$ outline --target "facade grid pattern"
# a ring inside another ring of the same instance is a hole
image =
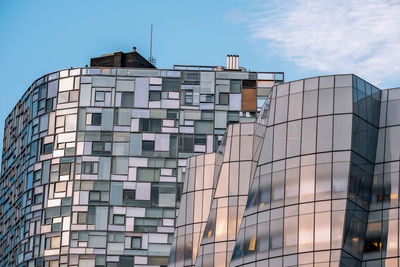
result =
[[[186,158],[201,153],[216,151],[229,123],[254,121],[272,86],[283,81],[283,73],[260,73],[241,71],[200,71],[116,68],[80,68],[60,71],[43,76],[34,82],[7,118],[3,144],[0,207],[0,266],[99,266],[115,267],[130,266],[166,266],[170,252],[186,168]],[[218,99],[222,93],[224,100]]]

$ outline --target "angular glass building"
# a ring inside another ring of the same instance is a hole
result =
[[[399,224],[400,112],[400,88],[381,90],[354,75],[334,75],[301,80],[274,86],[256,122],[230,125],[218,152],[190,158],[174,238],[168,266],[244,266],[248,267],[269,266],[358,266],[362,267],[383,266],[399,266]],[[209,174],[206,180],[205,173]]]
[[[157,69],[134,51],[128,54],[119,52],[92,60],[92,67],[67,69],[48,74],[34,81],[6,119],[3,146],[0,191],[0,266],[46,267],[65,266],[110,267],[149,266],[166,266],[174,238],[177,210],[181,204],[182,186],[187,173],[199,179],[196,188],[202,195],[204,212],[196,220],[197,236],[191,240],[198,243],[207,221],[211,203],[214,215],[220,206],[214,203],[220,165],[236,159],[223,158],[220,153],[215,153],[222,141],[228,124],[240,122],[253,124],[272,87],[283,82],[283,72],[250,72],[238,66],[237,57],[229,57],[227,67],[199,66],[177,66],[170,70]],[[239,206],[243,214],[254,166],[258,161],[247,154],[243,173],[247,176],[244,188],[235,192],[241,201],[229,203],[233,207]],[[227,241],[232,249],[240,220]],[[189,208],[187,193],[191,186],[185,188],[184,206]],[[187,157],[199,155],[197,159],[191,159],[187,172]],[[256,138],[261,142],[263,134]],[[230,201],[223,193],[224,201]],[[235,141],[240,135],[235,133]],[[214,153],[206,156],[198,154]]]

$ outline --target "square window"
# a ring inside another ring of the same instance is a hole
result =
[[[196,120],[194,124],[194,131],[195,133],[204,134],[212,134],[213,132],[213,122],[211,121],[204,121]]]
[[[228,111],[227,116],[227,120],[230,122],[238,122],[239,120],[239,113],[235,111]]]
[[[150,91],[149,94],[149,100],[152,101],[160,101],[161,99],[161,92],[157,91]]]
[[[111,143],[107,142],[92,142],[92,154],[95,155],[110,155],[111,153]]]
[[[229,105],[229,93],[220,93],[219,96],[219,104],[222,105]]]
[[[93,191],[89,192],[89,201],[100,201],[101,193],[100,191]]]
[[[93,142],[92,145],[92,152],[98,152],[103,151],[103,142]]]
[[[150,151],[154,151],[154,146],[155,142],[153,141],[143,141],[142,144],[142,149],[145,150]]]
[[[65,192],[66,190],[67,183],[65,182],[59,182],[55,184],[55,192]]]
[[[120,225],[124,225],[125,223],[125,216],[123,215],[114,215],[113,218],[113,224]]]
[[[242,87],[249,88],[256,88],[257,86],[257,82],[254,78],[254,80],[243,80],[242,85],[244,86]]]
[[[134,104],[133,99],[133,92],[122,92],[121,95],[121,107],[133,107],[133,102]]]
[[[51,237],[50,246],[50,248],[59,248],[60,246],[60,237],[58,236],[53,236],[55,237]]]
[[[122,108],[118,108],[120,109],[115,109],[115,122],[114,120],[115,125],[122,126],[129,126],[131,122],[131,111],[130,109]]]
[[[53,149],[53,143],[47,143],[49,144],[44,144],[42,150],[42,154],[47,154],[52,153]]]
[[[37,204],[41,204],[43,199],[43,194],[36,194],[38,195],[34,195],[34,202],[35,206]]]
[[[82,173],[85,174],[95,174],[97,173],[97,169],[98,163],[94,162],[83,162],[82,165]]]
[[[95,94],[95,101],[99,101],[101,102],[105,100],[105,92],[99,91],[98,90]]]
[[[213,120],[214,118],[214,111],[207,110],[203,110],[202,112],[201,110],[201,120]]]
[[[182,73],[182,77],[183,83],[188,84],[199,84],[200,82],[200,72],[198,71],[183,71]]]
[[[131,240],[131,248],[140,249],[141,247],[141,237],[132,237]]]
[[[123,190],[123,200],[135,200],[135,190]]]
[[[126,157],[113,157],[112,160],[112,166],[111,164],[112,170],[112,174],[118,174],[123,175],[128,174],[128,158]]]
[[[77,220],[78,218],[77,223],[80,224],[86,224],[87,222],[87,213],[85,212],[78,212],[78,214],[77,218],[78,216]]]
[[[167,118],[170,119],[177,119],[178,117],[179,111],[177,110],[167,110]]]
[[[92,116],[91,125],[101,125],[101,113],[93,113],[91,114]]]
[[[183,135],[180,135],[180,151],[185,152],[193,152],[194,146],[194,139],[193,135],[187,134]]]
[[[180,79],[178,78],[163,78],[162,81],[162,90],[165,91],[179,91],[180,87]]]
[[[205,145],[207,140],[206,135],[195,135],[194,140],[194,144],[201,145]]]
[[[230,93],[241,93],[242,85],[242,81],[240,80],[230,80]]]
[[[60,164],[60,175],[69,175],[70,171],[70,163],[64,163]]]

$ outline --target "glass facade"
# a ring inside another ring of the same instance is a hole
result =
[[[381,90],[354,75],[332,75],[301,80],[274,86],[254,125],[263,125],[257,149],[236,130],[237,141],[233,141],[235,129],[252,128],[244,123],[230,126],[225,140],[233,139],[222,144],[218,152],[224,159],[222,165],[229,164],[228,172],[221,166],[213,194],[206,226],[200,244],[200,249],[189,255],[197,260],[186,260],[185,255],[176,252],[187,250],[187,238],[192,233],[190,227],[184,231],[176,229],[169,265],[174,266],[279,266],[399,266],[399,178],[400,146],[396,140],[400,139],[400,88]],[[241,204],[230,200],[235,194],[230,188],[239,188],[249,192],[243,193],[245,209],[239,213]],[[240,166],[245,155],[252,155],[255,163],[249,172],[243,172],[233,165]],[[224,201],[218,193],[218,188],[222,185],[229,190],[225,192],[229,199]],[[238,222],[239,228],[229,227],[225,229],[224,220]],[[193,183],[193,177],[188,176],[184,183]],[[216,238],[217,232],[223,233],[223,239]],[[249,182],[249,186],[240,183],[244,180]],[[230,207],[235,207],[236,211],[231,213]]]
[[[205,253],[200,240],[208,223],[211,203],[219,210],[220,204],[214,204],[219,172],[223,161],[229,160],[215,152],[223,139],[227,126],[233,123],[242,122],[250,125],[254,121],[273,85],[283,83],[283,73],[260,73],[232,70],[227,71],[138,69],[132,68],[82,68],[59,71],[44,76],[33,83],[6,119],[3,146],[0,194],[0,266],[50,267],[63,266],[122,267],[129,266],[167,266],[176,225],[192,229],[191,238],[184,241],[193,247],[182,252],[193,263],[196,249]],[[248,188],[253,175],[254,155],[247,153],[246,158],[252,165],[243,166]],[[240,207],[243,214],[248,189],[243,188],[239,202],[231,203],[229,207]],[[186,218],[176,217],[178,207],[189,207],[202,202],[186,213]],[[232,141],[236,146],[240,140],[254,143],[254,137],[233,135]],[[236,233],[235,229],[229,239],[232,252]],[[182,186],[185,177],[196,183]],[[187,158],[195,155],[190,161],[187,169]],[[231,201],[225,192],[224,201]],[[258,133],[257,137],[260,141],[263,135]]]

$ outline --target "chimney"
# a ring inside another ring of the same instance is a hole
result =
[[[136,47],[133,47],[132,51],[135,52],[136,52]]]
[[[239,55],[227,55],[227,64],[226,69],[235,70],[239,70]]]

